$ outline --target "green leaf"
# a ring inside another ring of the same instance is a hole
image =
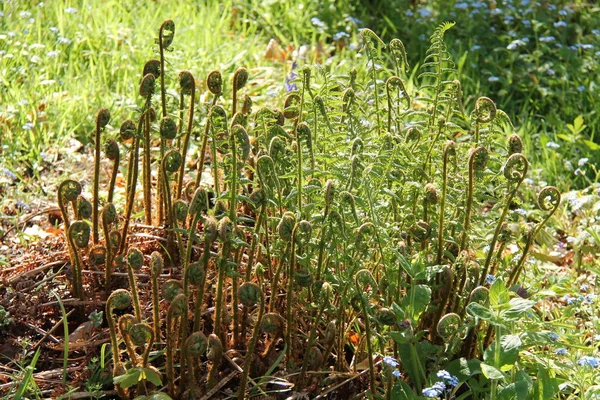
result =
[[[517,360],[519,351],[522,345],[521,339],[516,335],[505,335],[500,338],[500,353],[499,360],[494,360],[495,351],[496,349],[496,341],[484,352],[484,361],[493,363],[494,365],[502,370],[510,370]],[[505,366],[509,366],[509,368],[504,368]]]
[[[402,301],[402,305],[404,308],[406,313],[411,316],[413,320],[417,320],[419,315],[423,312],[429,303],[431,299],[431,288],[426,285],[416,285],[410,289]]]
[[[515,386],[515,392],[517,400],[525,400],[529,398],[529,393],[533,390],[534,384],[533,386],[533,381],[529,375],[524,371],[518,371],[516,374],[516,379],[514,384]]]
[[[588,148],[593,151],[595,151],[600,150],[600,145],[590,140],[583,140],[583,141]]]
[[[493,315],[491,311],[487,307],[475,302],[471,302],[473,303],[469,303],[466,309],[468,314],[475,317],[485,321],[492,321]]]
[[[536,387],[535,399],[542,400],[551,400],[558,391],[558,386],[555,379],[551,378],[544,366],[540,364],[538,364],[537,384]]]
[[[137,383],[140,381],[141,372],[142,374],[141,368],[133,368],[128,370],[125,374],[114,377],[113,380],[114,384],[119,385],[123,388],[128,388],[138,384]]]
[[[498,369],[490,365],[483,363],[482,362],[481,367],[482,371],[485,377],[492,380],[497,380],[502,379],[504,378],[504,374]]]
[[[504,281],[497,279],[490,288],[489,293],[490,305],[494,308],[505,304],[509,302],[510,298],[508,290],[505,285]]]
[[[467,359],[463,357],[453,361],[445,368],[450,374],[455,376],[462,382],[466,381],[470,378],[474,376],[482,373],[481,365],[482,363],[480,360],[476,359],[467,360]]]
[[[528,300],[520,298],[512,298],[509,303],[511,307],[500,315],[504,318],[511,320],[515,320],[519,318],[523,313],[527,312],[533,308],[537,302],[532,300]]]
[[[417,399],[413,391],[407,383],[402,381],[398,381],[392,389],[391,400],[410,400]]]
[[[155,371],[149,368],[143,368],[143,372],[145,376],[145,379],[153,384],[157,387],[162,386],[162,381],[160,375]]]

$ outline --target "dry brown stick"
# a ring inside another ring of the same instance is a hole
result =
[[[49,335],[50,335],[63,324],[63,318],[61,318],[47,333],[44,337],[43,337],[34,345],[33,350],[37,349],[46,339]],[[74,309],[69,311],[66,315],[67,319],[75,310]]]
[[[69,343],[69,352],[75,350],[79,350],[85,348],[94,347],[106,343],[110,343],[110,338],[103,339],[87,342],[77,342]],[[49,348],[59,351],[64,351],[64,345],[58,344],[54,346],[46,346]]]
[[[48,338],[52,340],[53,342],[58,343],[61,341],[48,332],[45,331],[39,327],[33,325],[29,323],[25,323],[23,324],[29,328],[29,329],[33,330],[39,334],[43,335],[44,338]],[[62,322],[62,317],[61,320]]]
[[[70,262],[67,257],[63,260],[59,260],[48,263],[29,271],[23,273],[16,276],[9,280],[9,286],[24,278],[28,277],[33,276],[50,268],[60,265],[64,265]],[[8,268],[2,271],[5,273],[10,271],[18,269],[23,267],[21,266],[15,266],[17,267]],[[66,255],[66,250],[65,253]]]
[[[226,384],[232,379],[236,376],[239,375],[239,371],[233,371],[226,377],[220,381],[204,396],[199,400],[207,400],[211,398],[213,396]]]
[[[87,305],[91,304],[104,306],[106,302],[104,301],[88,300],[84,301],[77,299],[65,299],[61,301],[65,305]],[[59,301],[53,301],[51,302],[40,304],[39,307],[43,307],[59,305]]]
[[[331,387],[320,394],[316,397],[315,396],[315,400],[325,398],[326,395],[336,390],[350,382],[355,379],[369,372],[369,369],[366,369],[361,372],[349,378],[337,385]],[[373,366],[375,367],[381,364],[382,360],[380,360]]]

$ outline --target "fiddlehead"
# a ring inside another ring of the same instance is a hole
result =
[[[117,222],[117,212],[113,203],[107,203],[102,210],[102,220],[103,232],[105,240],[106,251],[105,274],[105,284],[106,294],[110,293],[113,265],[114,253],[115,249],[111,242],[111,225]]]
[[[68,238],[72,252],[73,278],[73,295],[81,300],[84,300],[83,294],[82,271],[82,262],[79,254],[79,250],[88,246],[90,235],[90,227],[86,222],[79,220],[72,222],[68,229]]]
[[[480,125],[486,123],[491,123],[496,116],[497,109],[495,103],[490,99],[486,97],[481,97],[476,100],[475,107],[473,114],[475,119],[475,145],[479,144],[480,129]]]
[[[538,193],[537,200],[538,207],[543,211],[547,212],[547,215],[542,222],[537,225],[536,230],[536,234],[543,226],[547,221],[557,210],[560,204],[561,200],[561,196],[560,192],[556,187],[552,186],[546,186]]]
[[[110,138],[105,143],[104,148],[104,152],[107,158],[113,162],[112,171],[109,186],[107,202],[110,203],[113,201],[114,191],[119,167],[120,159],[120,152],[118,143],[114,139]]]
[[[263,317],[265,302],[263,293],[260,287],[256,284],[249,282],[245,282],[238,288],[238,297],[240,301],[245,307],[249,308],[253,307],[257,304],[259,304],[259,312],[251,339],[248,346],[244,362],[242,375],[238,397],[239,400],[243,400],[245,395],[247,378],[251,367],[251,363],[259,336],[260,330],[259,326]]]
[[[233,101],[232,110],[232,115],[235,115],[237,111],[237,92],[243,88],[246,84],[248,80],[249,76],[248,71],[243,67],[238,69],[234,72],[233,81],[233,89],[232,87],[233,92],[232,97]]]
[[[189,381],[188,385],[191,396],[187,398],[193,398],[199,394],[195,392],[197,389],[196,372],[200,366],[200,356],[205,353],[208,345],[207,337],[201,332],[193,332],[187,339],[185,343],[185,354],[187,359],[188,377]]]
[[[81,184],[78,182],[70,179],[62,182],[59,186],[57,192],[57,198],[59,206],[61,210],[62,217],[64,225],[64,231],[67,232],[70,222],[67,206],[69,204],[66,202],[71,202],[74,204],[80,194],[81,194],[82,190]],[[74,214],[76,211],[76,207],[72,207],[74,208]]]
[[[357,272],[354,277],[355,285],[358,295],[359,295],[364,319],[365,331],[369,365],[370,389],[371,393],[376,393],[375,372],[373,361],[373,349],[372,349],[370,325],[368,307],[368,302],[364,295],[367,286],[370,286],[374,291],[377,290],[377,285],[373,276],[369,270],[364,269]]]
[[[155,251],[151,255],[150,267],[151,271],[152,298],[153,308],[154,339],[160,342],[161,336],[161,332],[160,328],[161,322],[159,311],[159,296],[158,277],[163,273],[164,267],[164,260],[161,254]]]
[[[162,116],[163,118],[167,116],[166,101],[166,94],[164,78],[165,76],[164,69],[165,62],[164,51],[169,49],[174,39],[175,29],[175,23],[170,19],[164,21],[161,25],[159,29],[159,36],[158,41],[160,57],[160,78],[161,94]]]
[[[167,320],[166,324],[167,332],[166,337],[167,341],[166,350],[167,356],[166,367],[168,391],[171,395],[176,396],[174,381],[174,363],[175,353],[178,349],[179,335],[178,322],[185,312],[186,314],[188,309],[187,304],[187,297],[182,292],[174,297],[169,307],[167,315]]]
[[[82,195],[78,195],[76,202],[76,219],[84,219],[89,220],[93,213],[93,205]]]
[[[406,89],[404,81],[397,76],[393,76],[388,78],[385,84],[388,104],[388,132],[392,132],[392,110],[393,106],[392,99],[392,90],[396,89],[399,99],[401,91],[406,101],[406,108],[409,109],[411,104],[411,100],[409,95]],[[398,122],[400,114],[400,110],[399,101],[397,101],[396,112],[396,117]],[[399,126],[397,123],[397,129]]]
[[[223,346],[221,341],[218,336],[214,334],[210,334],[207,339],[208,343],[206,356],[208,360],[212,363],[208,376],[207,383],[207,388],[211,390],[214,385],[214,380],[216,376],[223,357]]]
[[[195,104],[195,80],[191,72],[184,70],[179,73],[179,81],[181,92],[190,96],[190,102],[188,120],[188,125],[186,133],[185,133],[181,156],[182,160],[178,176],[178,180],[175,198],[180,200],[183,186],[183,178],[185,169],[187,153],[193,125],[193,121]]]
[[[127,308],[131,305],[131,295],[126,289],[117,289],[108,297],[106,304],[106,313],[108,322],[113,358],[113,376],[121,375],[125,371],[120,361],[120,352],[118,347],[117,334],[117,328],[115,323],[114,310],[123,310]],[[115,386],[119,394],[122,398],[126,398],[125,391],[118,385]]]
[[[525,178],[528,168],[528,160],[522,153],[513,153],[507,160],[503,168],[503,175],[510,183],[514,184],[514,188],[510,192],[506,199],[506,203],[503,211],[498,221],[486,259],[480,279],[480,285],[483,285],[487,276],[489,267],[495,250],[496,244],[502,228],[504,220],[509,210],[514,196]]]
[[[93,243],[97,245],[99,238],[99,181],[100,159],[101,133],[109,122],[110,120],[110,113],[108,109],[104,108],[99,111],[96,118],[95,147],[94,170],[93,197],[93,212],[92,221]]]
[[[144,257],[142,252],[138,248],[132,247],[128,250],[127,255],[128,273],[130,288],[132,296],[137,322],[141,322],[142,320],[141,311],[136,280],[134,275],[134,271],[139,272],[144,263]]]
[[[231,251],[233,234],[235,227],[234,223],[226,216],[220,220],[218,226],[218,235],[222,243],[218,268],[217,296],[215,306],[215,318],[214,333],[220,338],[224,338],[222,323],[222,315],[224,311],[223,302],[223,287],[227,266],[228,259]]]
[[[468,182],[464,224],[461,241],[460,249],[465,251],[468,237],[468,231],[470,227],[473,200],[475,188],[475,173],[483,171],[486,166],[488,158],[488,152],[486,148],[482,146],[470,149],[468,163]]]
[[[456,146],[454,141],[447,141],[444,147],[442,171],[442,191],[440,199],[440,208],[438,222],[438,235],[437,263],[439,266],[442,262],[442,257],[445,244],[444,239],[445,208],[448,185],[448,166],[450,157],[454,157],[456,160]]]

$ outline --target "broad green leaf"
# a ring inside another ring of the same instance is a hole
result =
[[[516,398],[519,400],[524,400],[528,399],[530,394],[534,388],[533,381],[529,375],[524,371],[519,371],[516,373],[515,386]]]
[[[391,400],[412,400],[417,399],[413,391],[407,383],[403,381],[398,381],[392,389]]]
[[[502,379],[504,378],[504,374],[498,369],[490,365],[483,363],[482,362],[481,367],[482,371],[485,377],[489,379],[494,380]]]
[[[450,374],[455,376],[462,382],[467,381],[471,377],[482,373],[481,366],[482,362],[480,360],[476,359],[467,360],[467,359],[463,357],[453,361],[445,368]]]
[[[145,368],[144,367],[143,372],[145,375],[145,379],[153,384],[158,387],[162,386],[162,383],[160,375],[155,371],[149,368]]]
[[[528,300],[520,298],[512,298],[509,303],[511,308],[502,313],[502,317],[507,319],[514,320],[518,319],[522,314],[532,309],[537,302],[532,300]]]
[[[494,308],[505,304],[509,302],[510,298],[508,290],[505,285],[504,281],[497,279],[491,286],[489,291],[489,295],[490,305]]]
[[[551,378],[544,366],[538,363],[538,369],[536,391],[535,398],[538,400],[549,400],[553,399],[555,394],[558,390],[558,386],[555,379]]]
[[[600,145],[590,140],[583,140],[583,141],[590,150],[595,151],[600,150]]]
[[[466,309],[468,314],[478,318],[485,321],[492,321],[493,317],[492,312],[486,307],[478,303],[473,302],[468,305]]]
[[[125,374],[114,377],[113,380],[114,383],[119,385],[123,388],[127,388],[131,387],[135,385],[139,382],[141,374],[141,368],[133,368],[128,370]]]
[[[485,362],[491,363],[502,370],[510,370],[517,360],[519,351],[522,345],[521,339],[516,335],[503,335],[500,340],[500,349],[499,360],[494,360],[494,358],[496,347],[496,342],[494,341],[485,352],[483,357]],[[505,369],[505,366],[510,367]]]
[[[413,320],[417,320],[419,315],[423,312],[429,303],[431,299],[431,288],[426,285],[416,285],[410,289],[402,301],[402,305],[405,310],[405,312],[411,316]]]

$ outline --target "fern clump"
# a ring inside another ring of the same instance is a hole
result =
[[[368,365],[367,397],[424,394],[436,371],[464,358],[481,363],[480,357],[504,376],[500,359],[488,360],[489,344],[503,341],[507,333],[482,311],[490,307],[492,294],[502,290],[507,299],[514,297],[536,237],[560,203],[560,193],[553,187],[542,188],[538,202],[542,217],[528,222],[511,212],[514,200],[526,201],[520,188],[530,165],[509,119],[489,97],[478,97],[471,113],[466,112],[459,78],[443,37],[454,24],[442,23],[430,38],[431,45],[417,75],[410,74],[405,46],[398,38],[386,45],[373,31],[365,30],[360,35],[368,61],[368,78],[362,83],[354,69],[346,76],[332,76],[324,69],[305,65],[297,82],[300,88],[288,94],[281,109],[264,107],[253,112],[247,87],[254,73],[239,66],[231,77],[231,96],[225,91],[227,79],[215,70],[206,75],[207,95],[198,95],[197,77],[203,71],[178,73],[178,101],[166,98],[169,74],[165,51],[175,41],[175,22],[168,20],[160,27],[158,43],[160,59],[148,61],[140,78],[140,113],[120,126],[121,145],[109,138],[105,148],[107,156],[126,175],[125,204],[113,204],[114,169],[107,198],[97,197],[97,175],[91,214],[74,207],[82,187],[75,181],[65,181],[59,189],[59,199],[69,240],[69,250],[76,273],[72,279],[73,295],[82,298],[87,291],[80,276],[90,235],[81,219],[93,218],[93,244],[104,248],[94,265],[104,268],[116,375],[125,376],[134,368],[146,370],[163,367],[163,359],[147,357],[150,347],[166,348],[166,384],[171,397],[206,395],[223,377],[226,357],[240,358],[242,369],[238,398],[266,391],[258,376],[279,373],[310,391],[319,386],[319,375],[309,371],[355,372],[358,364]],[[121,335],[129,349],[129,361],[122,361],[112,312],[129,306],[132,301],[135,315],[124,319]],[[144,305],[138,290],[138,274],[150,268],[152,305]],[[134,235],[136,215],[157,232],[150,247]],[[464,374],[452,379],[455,393],[467,393],[474,381]],[[117,287],[111,272],[127,268],[129,292]],[[518,249],[519,263],[511,266],[509,249]],[[123,379],[117,379],[119,396],[128,396]],[[100,119],[110,114],[100,110],[97,134],[106,133]],[[119,148],[128,156],[127,167],[119,165]],[[160,305],[159,286],[169,306]],[[384,367],[385,385],[376,377]],[[101,218],[103,239],[96,233]],[[493,286],[488,283],[490,273],[497,279]],[[143,349],[141,363],[135,348]],[[140,185],[142,202],[136,202]]]

